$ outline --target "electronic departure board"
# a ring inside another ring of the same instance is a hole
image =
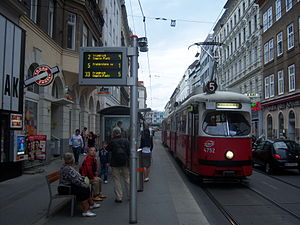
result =
[[[127,52],[127,48],[123,47],[85,47],[80,49],[80,64],[79,85],[102,85],[114,86],[127,85],[128,63]]]

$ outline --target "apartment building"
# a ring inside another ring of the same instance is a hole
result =
[[[261,35],[259,11],[258,5],[252,0],[228,0],[224,6],[225,11],[214,28],[214,40],[223,44],[219,50],[219,61],[216,73],[219,89],[224,90],[228,90],[237,92],[251,96],[253,104],[260,102],[262,95],[262,74],[261,49]],[[259,136],[262,132],[262,112],[260,110],[252,112],[252,120],[253,134]]]
[[[263,124],[264,134],[269,138],[279,138],[283,137],[300,142],[300,52],[300,5],[299,0],[276,0],[272,1],[262,0],[255,0],[260,7],[260,13],[262,24],[262,45],[263,75],[263,99],[261,103],[263,111],[264,122]]]

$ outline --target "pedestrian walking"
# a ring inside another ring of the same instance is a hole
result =
[[[84,177],[86,177],[88,178],[92,188],[92,196],[94,201],[101,201],[107,196],[104,196],[101,192],[102,188],[101,187],[101,180],[98,176],[98,169],[96,157],[96,151],[95,147],[91,147],[88,151],[88,155],[85,158],[79,170],[80,174]]]
[[[106,150],[107,146],[108,145],[106,141],[103,141],[103,143],[102,147],[99,151],[99,157],[100,167],[99,172],[99,176],[101,179],[103,174],[104,178],[104,182],[105,184],[108,183],[108,171],[110,159],[110,155],[108,151]]]
[[[91,198],[90,195],[90,190],[89,186],[85,184],[83,179],[81,175],[76,171],[74,167],[74,163],[75,159],[73,154],[69,152],[68,152],[64,154],[64,165],[61,167],[60,172],[60,179],[58,189],[58,193],[62,195],[65,195],[70,194],[70,189],[72,194],[76,195],[76,199],[81,202],[80,203],[83,211],[82,216],[91,217],[96,215],[95,213],[89,210],[90,209],[100,208],[100,204],[95,203]]]
[[[75,134],[71,137],[69,141],[69,145],[72,146],[73,153],[75,158],[75,164],[78,165],[79,157],[79,153],[80,155],[81,150],[84,146],[84,143],[82,138],[80,134],[80,130],[78,129],[76,129],[75,132]]]
[[[147,129],[144,129],[141,136],[141,140],[140,147],[142,150],[142,166],[144,169],[144,181],[147,182],[149,181],[149,176],[151,163],[153,144],[153,136],[150,135],[150,130],[146,128]]]
[[[123,192],[121,182],[122,179],[124,181],[128,199],[129,199],[129,157],[130,153],[129,142],[127,138],[122,138],[121,135],[121,130],[119,127],[115,127],[112,131],[112,139],[108,145],[107,147],[107,151],[110,152],[111,156],[110,166],[111,166],[113,180],[114,182],[114,191],[116,196],[115,201],[117,203],[122,203],[123,197]]]

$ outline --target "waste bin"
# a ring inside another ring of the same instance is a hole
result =
[[[142,149],[138,149],[137,152],[137,190],[138,192],[142,192],[143,191],[144,179],[144,168],[142,166]]]

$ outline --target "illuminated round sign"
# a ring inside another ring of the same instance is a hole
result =
[[[211,81],[207,82],[207,83],[205,87],[206,92],[210,94],[214,93],[217,89],[218,87],[217,83],[214,81]]]
[[[35,81],[36,83],[37,84],[41,86],[46,86],[50,84],[51,84],[51,81],[52,83],[54,77],[50,67],[46,66],[47,65],[43,65],[38,67],[34,70],[33,76],[37,76],[45,72],[49,74],[44,77],[40,79]]]

